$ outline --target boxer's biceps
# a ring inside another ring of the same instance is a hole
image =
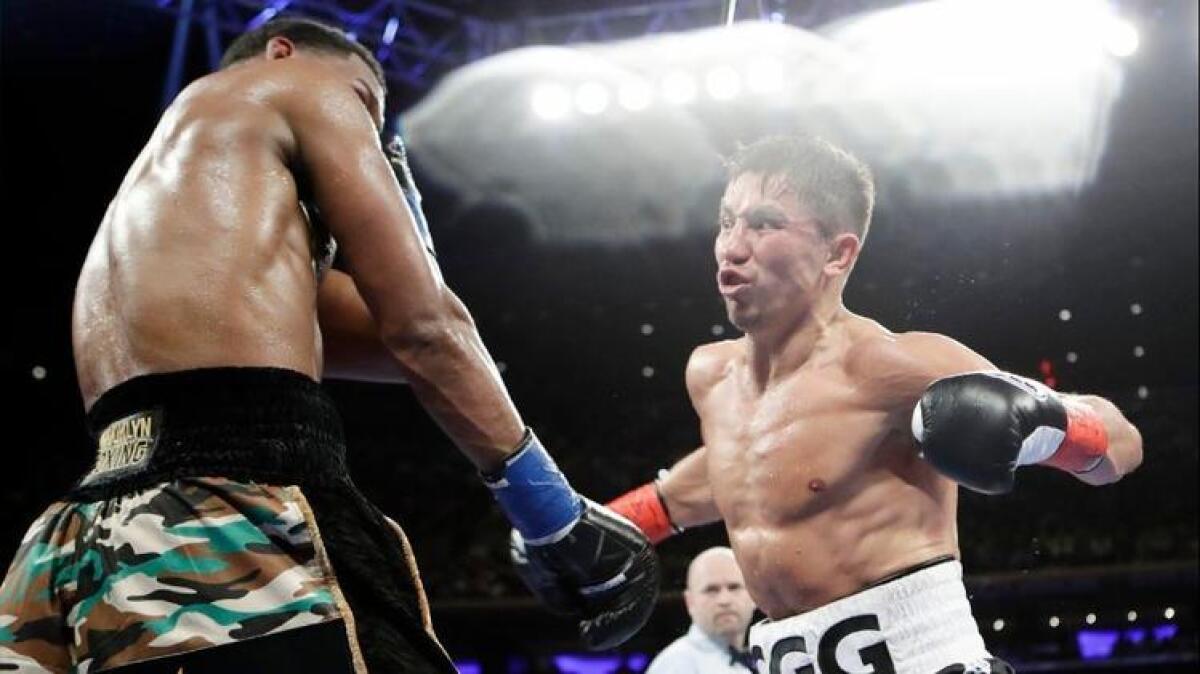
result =
[[[707,449],[701,446],[684,457],[663,474],[660,479],[660,488],[672,522],[677,526],[685,529],[721,520],[715,502],[708,472]]]

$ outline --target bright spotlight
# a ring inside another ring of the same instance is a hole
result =
[[[696,98],[696,83],[693,77],[687,73],[676,71],[665,76],[662,82],[663,97],[669,102],[675,104],[687,104]]]
[[[652,101],[652,90],[646,83],[638,80],[623,83],[618,90],[617,98],[620,105],[630,112],[637,112],[646,109]]]
[[[535,88],[531,97],[531,106],[535,115],[546,121],[556,121],[564,118],[569,114],[571,103],[571,96],[569,90],[561,84],[542,84]]]
[[[586,82],[578,87],[575,94],[575,106],[581,113],[589,115],[596,115],[605,111],[609,105],[610,95],[606,87],[597,82]]]
[[[1105,49],[1114,56],[1121,58],[1127,57],[1135,53],[1139,46],[1140,40],[1137,29],[1129,22],[1112,16],[1103,24],[1101,35],[1101,41]]]
[[[710,96],[716,100],[729,100],[738,94],[741,88],[741,78],[734,68],[727,66],[719,66],[710,71],[706,77],[706,88]]]
[[[764,57],[751,62],[747,70],[747,84],[750,91],[760,94],[772,93],[781,90],[783,86],[783,67],[777,59]]]

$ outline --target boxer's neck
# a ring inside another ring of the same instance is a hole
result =
[[[763,390],[775,382],[793,373],[831,345],[831,336],[836,332],[836,328],[849,313],[843,305],[841,292],[821,294],[807,312],[800,313],[790,322],[747,332],[745,337],[747,366],[752,384],[759,390]]]

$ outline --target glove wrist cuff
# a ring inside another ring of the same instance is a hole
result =
[[[545,545],[561,538],[576,524],[583,512],[584,506],[581,498],[570,485],[561,471],[530,429],[526,429],[523,441],[497,472],[480,476],[502,509],[526,542],[531,545]]]
[[[1066,432],[1057,450],[1043,464],[1076,474],[1089,472],[1101,464],[1107,453],[1109,443],[1107,431],[1103,421],[1095,410],[1086,404],[1068,399],[1063,399],[1067,420]]]
[[[642,485],[620,496],[607,504],[609,508],[629,520],[639,528],[654,545],[682,530],[672,522],[657,480]]]

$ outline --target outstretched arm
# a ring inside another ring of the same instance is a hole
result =
[[[708,473],[707,449],[702,445],[678,461],[668,470],[663,471],[657,480],[638,487],[610,502],[609,506],[635,523],[655,544],[686,528],[716,522],[722,519],[715,502]],[[686,382],[693,405],[699,414],[702,402],[725,366],[724,345],[717,343],[699,347],[690,356],[686,372]]]
[[[1017,466],[1041,464],[1062,470],[1089,484],[1108,484],[1139,466],[1141,459],[1141,436],[1112,403],[1101,398],[1057,393],[1037,381],[1000,371],[965,346],[947,338],[925,333],[909,333],[882,344],[875,365],[894,380],[888,390],[893,391],[895,410],[912,410],[911,429],[924,457],[942,473],[971,488],[987,493],[1000,493],[1010,490]]]
[[[680,529],[684,529],[720,521],[722,519],[714,501],[707,468],[707,450],[703,446],[693,451],[681,459],[661,475],[658,481],[668,511],[674,524]]]

